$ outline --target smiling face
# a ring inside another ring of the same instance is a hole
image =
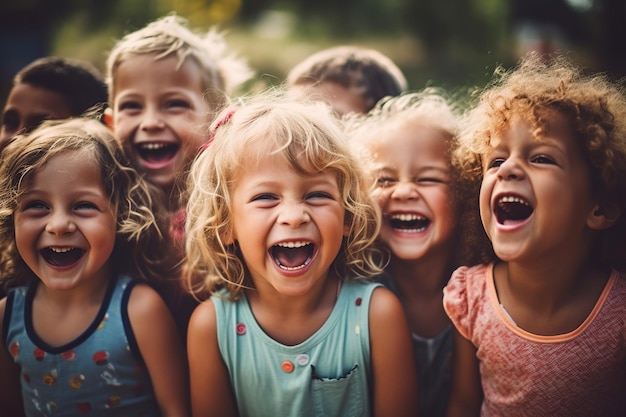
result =
[[[340,249],[344,235],[344,209],[336,175],[331,172],[301,176],[280,156],[268,156],[261,159],[257,165],[244,167],[238,175],[232,198],[232,214],[233,238],[238,244],[255,286],[259,290],[265,289],[282,295],[299,296],[308,294],[312,288],[323,285],[328,272]]]
[[[370,171],[376,181],[376,187],[373,192],[373,196],[378,202],[383,214],[383,222],[379,237],[388,247],[395,257],[406,260],[416,260],[434,252],[451,251],[455,225],[454,201],[450,188],[450,168],[447,138],[439,131],[425,124],[417,123],[398,123],[384,132],[384,136],[377,137],[370,147],[371,161]]]
[[[480,195],[480,210],[483,224],[498,257],[504,261],[533,262],[567,262],[568,257],[580,253],[581,245],[588,245],[588,222],[594,213],[595,202],[591,188],[589,170],[565,117],[553,111],[549,116],[549,128],[538,138],[532,134],[533,128],[527,121],[514,116],[508,129],[491,140],[491,152],[485,156],[483,170],[484,174]]]
[[[27,265],[48,288],[59,290],[65,290],[88,284],[110,279],[110,268],[109,261],[116,239],[116,215],[110,203],[110,198],[103,187],[100,169],[92,158],[86,158],[83,152],[71,151],[54,157],[26,183],[26,191],[20,199],[14,217],[16,246],[21,257]]]
[[[204,99],[204,79],[200,67],[192,59],[186,59],[178,69],[178,58],[174,55],[161,59],[155,60],[153,55],[141,55],[129,58],[120,65],[115,74],[112,102],[113,118],[112,122],[115,135],[130,152],[135,167],[146,175],[146,179],[169,192],[176,179],[186,168],[206,139],[204,125],[210,121],[209,106]]]

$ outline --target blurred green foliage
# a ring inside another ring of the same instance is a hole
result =
[[[116,39],[160,16],[174,12],[189,19],[193,27],[204,30],[215,24],[224,31],[231,47],[245,57],[267,83],[280,84],[290,68],[309,54],[326,47],[349,43],[375,48],[389,56],[403,69],[413,90],[432,85],[455,88],[486,84],[497,64],[510,65],[528,48],[562,48],[591,69],[626,75],[626,55],[621,41],[625,38],[626,1],[621,0],[341,0],[97,0],[21,0],[0,3],[0,45],[5,57],[0,66],[4,92],[14,71],[38,56],[49,54],[71,56],[90,60],[103,70],[107,54]],[[33,35],[40,37],[35,49],[32,45]],[[29,41],[30,56],[26,50],[25,39]]]

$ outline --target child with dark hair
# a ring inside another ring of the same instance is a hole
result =
[[[406,79],[402,72],[392,60],[375,49],[353,46],[338,46],[320,51],[310,56],[294,67],[289,73],[286,80],[287,86],[290,91],[304,94],[310,97],[324,101],[331,105],[339,116],[352,112],[357,113],[367,113],[381,99],[388,96],[396,96],[406,91],[408,87]]]
[[[37,59],[23,68],[16,74],[3,111],[0,135],[0,150],[14,135],[28,133],[39,125],[44,119],[62,119],[79,116],[96,106],[107,104],[107,87],[103,77],[97,69],[89,62],[76,59],[50,56]]]

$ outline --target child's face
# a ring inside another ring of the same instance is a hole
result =
[[[110,203],[110,197],[104,190],[99,166],[90,158],[85,158],[83,153],[71,152],[52,157],[47,163],[25,186],[27,192],[20,198],[14,217],[16,245],[20,255],[29,268],[35,273],[48,288],[59,290],[67,290],[109,280],[109,261],[116,238],[116,214]]]
[[[456,219],[453,196],[450,189],[450,160],[447,141],[439,131],[420,123],[396,123],[370,143],[371,161],[370,172],[376,183],[373,195],[381,208],[383,219],[379,237],[388,247],[395,257],[405,260],[417,260],[429,256],[443,255],[447,259],[451,253]]]
[[[18,83],[11,90],[4,107],[2,121],[2,127],[0,131],[0,150],[8,143],[8,141],[17,134],[28,133],[39,125],[43,121],[49,119],[63,119],[73,116],[72,112],[70,108],[62,94],[49,90],[22,83]]]
[[[258,165],[246,166],[238,178],[232,197],[232,212],[233,240],[237,241],[256,288],[261,288],[287,296],[302,296],[323,285],[329,269],[340,249],[344,235],[344,209],[336,175],[330,172],[302,177],[280,156],[265,157]]]
[[[538,138],[534,137],[529,123],[517,116],[512,117],[509,128],[500,135],[494,136],[491,141],[491,153],[484,156],[483,171],[484,175],[480,195],[480,210],[483,224],[498,257],[505,261],[523,261],[539,264],[543,260],[558,265],[568,261],[571,256],[582,256],[581,251],[589,239],[587,223],[594,210],[594,201],[589,178],[589,170],[566,119],[560,113],[549,113],[550,129]]]
[[[138,170],[146,174],[147,180],[164,189],[169,190],[176,179],[186,168],[206,139],[206,125],[209,121],[209,107],[204,98],[204,81],[200,67],[194,61],[187,59],[177,70],[178,58],[173,55],[156,61],[153,55],[143,55],[130,58],[120,65],[114,77],[114,86],[115,96],[111,98],[113,115],[113,127],[115,135],[130,152],[133,162]]]

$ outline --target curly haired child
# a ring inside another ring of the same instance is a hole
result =
[[[364,278],[380,272],[372,245],[379,229],[377,206],[370,196],[360,168],[349,152],[336,118],[323,103],[309,103],[272,94],[263,94],[240,106],[225,122],[219,117],[213,141],[193,164],[186,233],[190,286],[198,292],[208,291],[213,295],[196,309],[190,321],[188,344],[193,414],[200,416],[352,415],[412,416],[416,413],[417,389],[409,330],[400,303],[390,291]]]
[[[623,272],[626,237],[626,101],[623,87],[600,74],[588,75],[563,57],[547,61],[533,54],[524,58],[515,68],[498,72],[494,82],[483,91],[476,106],[469,113],[456,157],[468,178],[481,182],[479,205],[482,223],[495,255],[490,263],[457,268],[444,291],[444,306],[456,328],[453,387],[448,415],[565,416],[626,416],[626,325],[626,277]]]
[[[108,128],[96,120],[78,118],[68,121],[47,122],[27,136],[15,138],[5,149],[0,167],[0,276],[14,284],[6,297],[0,301],[0,328],[3,344],[0,354],[0,402],[3,412],[18,416],[22,406],[27,416],[56,414],[76,415],[89,412],[103,416],[142,415],[188,416],[188,395],[184,354],[173,319],[163,300],[150,285],[156,281],[167,257],[162,233],[155,218],[151,194],[142,179],[132,167]]]

